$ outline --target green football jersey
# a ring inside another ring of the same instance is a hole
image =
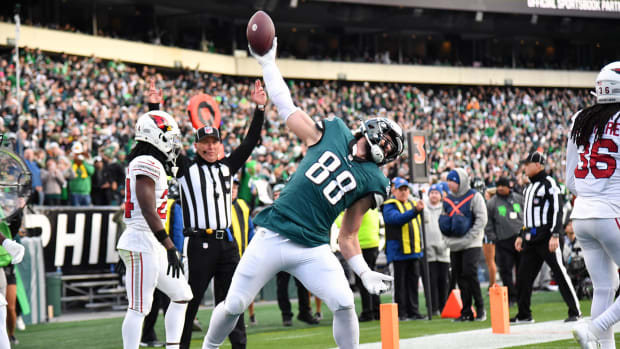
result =
[[[309,148],[304,158],[274,204],[260,212],[254,220],[256,225],[270,229],[298,243],[312,247],[329,243],[329,230],[336,217],[344,210],[361,198],[372,194],[379,205],[387,197],[389,190],[389,181],[378,166],[373,162],[360,160],[352,156],[350,146],[355,137],[341,119],[323,120],[323,134],[319,142]]]

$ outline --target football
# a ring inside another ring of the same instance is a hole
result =
[[[270,50],[275,36],[275,29],[274,24],[269,15],[263,11],[257,11],[250,19],[247,26],[246,33],[248,42],[254,52],[262,56]]]

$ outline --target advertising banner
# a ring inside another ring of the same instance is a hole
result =
[[[36,213],[26,214],[25,227],[36,235],[40,234],[44,252],[45,272],[57,271],[59,267],[63,274],[81,274],[105,272],[110,271],[110,265],[117,263],[119,258],[115,247],[118,233],[118,225],[113,221],[114,214],[118,211],[118,207],[105,206],[95,207],[36,207]]]

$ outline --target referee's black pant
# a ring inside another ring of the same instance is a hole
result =
[[[524,319],[531,317],[531,302],[532,286],[535,279],[541,268],[543,261],[547,263],[552,271],[555,279],[558,284],[560,292],[569,309],[568,316],[580,316],[577,297],[570,280],[563,265],[561,251],[559,246],[554,253],[549,251],[549,238],[533,244],[523,244],[517,278],[518,292],[518,310],[517,318]]]
[[[240,259],[236,241],[228,241],[226,234],[223,239],[216,239],[214,235],[189,236],[187,246],[188,270],[188,282],[194,296],[187,308],[180,348],[189,349],[192,333],[192,325],[209,283],[214,276],[214,285],[215,303],[217,304],[225,299],[228,290],[236,267]],[[233,349],[242,349],[246,347],[247,340],[245,331],[244,316],[242,313],[235,327],[229,336]]]

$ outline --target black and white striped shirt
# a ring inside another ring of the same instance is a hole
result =
[[[208,163],[200,158],[189,166],[184,176],[178,179],[182,194],[183,219],[186,227],[202,229],[225,229],[229,227],[231,223],[231,190],[232,182],[231,169],[228,165],[218,161],[212,164]]]
[[[225,229],[230,227],[232,218],[231,213],[231,192],[233,176],[243,165],[258,142],[262,125],[264,120],[264,112],[256,108],[249,130],[242,144],[228,156],[211,164],[196,154],[196,160],[190,160],[184,156],[180,156],[176,163],[179,168],[177,176],[182,196],[183,220],[185,228],[204,229]]]
[[[524,210],[523,214],[524,226],[527,228],[536,228],[537,235],[549,236],[561,232],[562,213],[562,201],[560,195],[561,191],[555,180],[544,171],[542,171],[530,179],[531,183],[524,189]]]

